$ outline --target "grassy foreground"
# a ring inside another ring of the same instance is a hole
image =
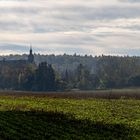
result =
[[[99,140],[140,140],[140,100],[122,100],[124,99],[116,100],[110,100],[88,99],[84,99],[80,100],[76,99],[59,99],[44,97],[34,97],[32,96],[28,97],[4,96],[0,96],[0,139],[8,140],[7,139],[13,140],[17,139],[42,140],[48,139],[55,140],[59,139],[62,140],[94,140],[92,139]]]

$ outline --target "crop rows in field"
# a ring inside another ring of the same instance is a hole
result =
[[[105,139],[119,140],[140,139],[140,100],[108,100],[88,99],[84,100],[84,99],[80,100],[74,99],[58,99],[43,97],[38,98],[33,96],[27,97],[20,97],[16,98],[15,96],[0,96],[0,139],[36,139],[40,140],[47,139],[80,139],[91,140],[95,139],[100,140]]]

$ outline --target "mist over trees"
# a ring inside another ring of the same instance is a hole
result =
[[[140,57],[131,57],[127,56],[123,57],[115,56],[104,56],[104,55],[97,57],[88,56],[70,55],[65,55],[67,54],[57,56],[53,55],[42,55],[36,54],[35,59],[36,65],[32,64],[24,65],[18,67],[18,65],[14,66],[15,65],[7,65],[9,64],[4,65],[0,64],[0,89],[20,90],[41,91],[58,91],[78,89],[83,90],[104,89],[117,88],[136,87],[140,87]],[[9,56],[5,56],[5,59],[10,60],[15,60],[26,59],[27,55],[11,55]],[[4,57],[0,57],[1,60]]]

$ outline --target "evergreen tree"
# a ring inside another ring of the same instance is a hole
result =
[[[49,65],[45,62],[41,62],[43,63],[40,63],[38,69],[37,68],[35,78],[35,82],[37,89],[35,90],[44,91],[51,91],[56,90],[55,85],[56,87],[55,82],[55,74],[53,69],[51,65]]]
[[[47,80],[47,85],[48,83],[47,87],[47,90],[52,91],[56,90],[55,76],[55,73],[52,67],[52,65],[48,65],[48,69],[47,74],[48,75]]]

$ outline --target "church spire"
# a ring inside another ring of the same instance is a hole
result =
[[[30,50],[28,58],[28,62],[30,63],[34,63],[34,56],[32,52],[32,45],[30,45]]]
[[[30,55],[32,55],[32,45],[30,43]]]

